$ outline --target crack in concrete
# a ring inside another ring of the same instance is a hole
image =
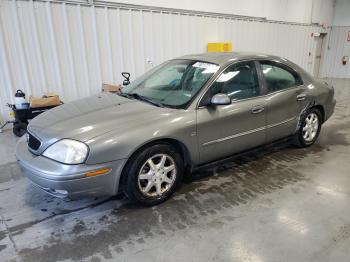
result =
[[[330,252],[333,249],[344,241],[350,238],[350,223],[348,224],[346,224],[340,227],[339,230],[335,236],[330,239],[328,243],[320,252],[315,254],[313,257],[312,261],[319,261],[325,258]]]
[[[6,220],[3,215],[0,216],[1,218],[1,222],[4,224],[5,228],[5,232],[9,238],[9,239],[11,242],[15,251],[17,252],[15,253],[18,253],[18,249],[14,239],[13,238],[11,231],[10,231],[8,226],[6,222]]]

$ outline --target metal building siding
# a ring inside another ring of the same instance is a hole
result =
[[[47,91],[58,92],[65,102],[99,92],[103,83],[121,83],[123,79],[120,74],[123,70],[130,72],[133,79],[152,67],[168,59],[186,54],[205,52],[207,42],[232,41],[234,50],[241,51],[255,51],[279,55],[290,59],[311,72],[312,67],[308,53],[314,49],[314,41],[310,33],[320,31],[319,27],[308,25],[251,20],[247,18],[225,17],[217,15],[150,10],[134,9],[136,7],[96,6],[74,3],[35,1],[7,0],[0,2],[0,90],[1,116],[6,119],[8,114],[5,104],[13,101],[13,95],[16,89],[22,89],[27,95],[40,96]]]
[[[350,78],[350,41],[347,41],[348,33],[350,31],[350,27],[332,27],[332,28],[325,42],[326,46],[325,50],[326,50],[322,64],[321,70],[321,74],[323,77],[336,78]],[[347,65],[342,65],[342,56],[348,56],[349,60]]]

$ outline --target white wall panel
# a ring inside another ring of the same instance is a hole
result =
[[[348,0],[336,0],[336,3],[334,12],[334,16],[333,25],[336,26],[350,26],[350,17],[349,13],[350,9],[350,1]]]
[[[245,16],[264,17],[270,20],[275,20],[305,23],[325,23],[330,24],[332,20],[334,0],[251,0],[218,0],[214,1],[210,0],[178,0],[174,1],[154,0],[107,0],[110,2],[122,3],[138,5],[155,6],[159,7],[192,10],[208,12],[208,11],[212,12],[238,15]],[[336,0],[339,1],[349,1],[347,0]]]
[[[27,95],[40,96],[47,91],[58,92],[65,102],[99,92],[103,83],[122,83],[121,71],[131,72],[133,79],[152,67],[168,59],[187,54],[205,52],[207,42],[232,41],[235,51],[254,51],[279,55],[290,59],[308,70],[312,72],[312,61],[308,55],[309,51],[313,54],[315,46],[311,33],[320,31],[320,27],[303,24],[282,23],[205,14],[193,14],[176,11],[153,11],[131,8],[56,2],[6,0],[0,2],[0,87],[1,117],[7,118],[6,102],[13,102],[13,95],[16,89],[22,89]]]
[[[310,20],[314,23],[327,24],[328,26],[332,24],[334,16],[336,3],[338,4],[339,0],[313,0],[312,7],[312,20]]]
[[[322,77],[339,78],[350,78],[350,61],[348,61],[347,65],[342,65],[342,57],[347,55],[350,60],[350,41],[347,41],[348,33],[350,30],[350,26],[346,27],[332,27],[325,44],[326,44],[324,59],[322,63],[321,72]]]

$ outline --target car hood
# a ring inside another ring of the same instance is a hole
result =
[[[30,133],[38,138],[44,143],[50,141],[50,144],[56,140],[67,138],[79,140],[84,142],[111,131],[122,132],[148,124],[160,118],[169,116],[169,113],[175,109],[162,108],[137,100],[125,98],[111,93],[103,93],[98,95],[92,96],[62,105],[52,109],[38,116],[29,123],[28,130]]]

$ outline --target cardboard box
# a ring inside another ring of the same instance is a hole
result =
[[[110,92],[115,93],[120,91],[121,87],[120,85],[103,84],[102,84],[102,92]]]
[[[30,107],[33,108],[45,107],[61,105],[61,102],[59,97],[60,96],[54,93],[46,93],[42,98],[30,97]]]

